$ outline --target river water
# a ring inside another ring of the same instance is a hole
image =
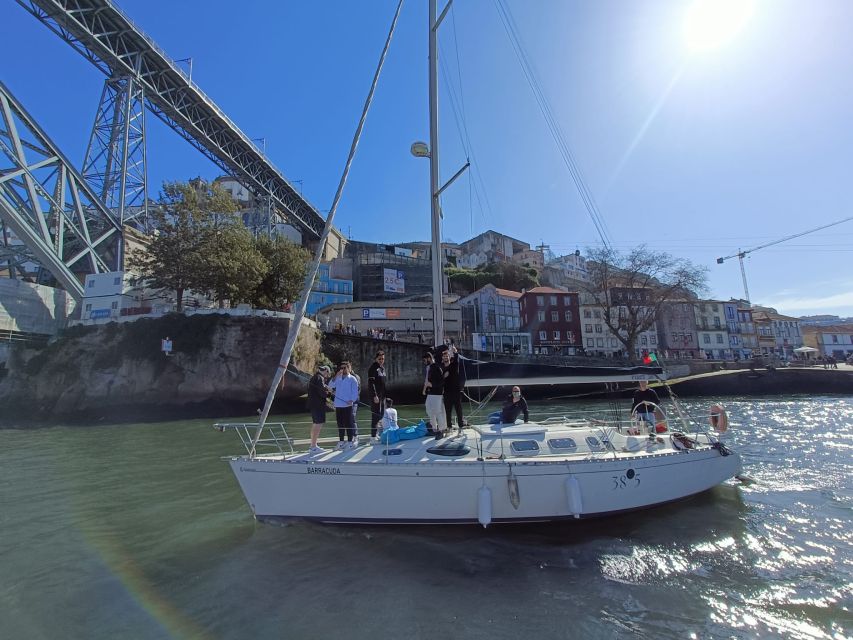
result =
[[[576,523],[478,528],[335,527],[301,523],[282,526],[255,523],[227,465],[218,457],[243,451],[234,434],[214,432],[209,421],[0,431],[0,639],[74,638],[474,638],[851,638],[853,627],[853,397],[796,397],[783,399],[730,398],[726,403],[734,428],[727,441],[741,452],[751,483],[728,483],[687,501],[639,513]],[[706,401],[686,403],[696,414],[706,409]],[[409,407],[400,413],[413,418],[419,410]],[[546,411],[559,413],[564,407],[551,403]]]

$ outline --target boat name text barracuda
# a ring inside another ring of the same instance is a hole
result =
[[[341,469],[334,467],[315,467],[309,466],[307,469],[307,473],[312,474],[318,474],[337,475],[341,474]]]

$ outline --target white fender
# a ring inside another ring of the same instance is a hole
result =
[[[574,475],[569,475],[566,479],[565,483],[569,512],[576,518],[580,518],[580,516],[583,511],[583,507],[581,489],[579,482]]]
[[[489,525],[492,519],[492,512],[491,491],[486,485],[479,487],[478,494],[478,522],[485,528]]]

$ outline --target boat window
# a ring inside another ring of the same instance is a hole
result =
[[[570,449],[577,449],[577,444],[573,438],[557,438],[553,439],[548,439],[549,446],[553,449],[565,450]]]
[[[516,453],[534,453],[539,451],[539,446],[537,442],[533,440],[526,440],[522,441],[513,441],[511,444],[511,449]]]
[[[585,440],[587,444],[591,450],[598,450],[604,447],[603,446],[599,439],[594,436],[587,436]]]

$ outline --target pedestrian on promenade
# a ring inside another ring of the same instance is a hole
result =
[[[308,384],[308,406],[312,419],[312,425],[310,437],[310,445],[309,452],[315,454],[324,452],[325,450],[318,446],[317,442],[321,430],[326,421],[327,401],[330,392],[326,384],[331,372],[330,368],[324,364],[317,367],[317,372],[310,380]]]
[[[383,417],[385,408],[386,390],[386,373],[384,365],[386,357],[384,351],[379,350],[376,354],[374,362],[371,365],[368,372],[368,392],[371,402],[371,440],[375,440],[377,435],[377,424]]]
[[[351,365],[348,361],[344,361],[339,364],[335,378],[329,383],[329,387],[333,389],[335,393],[333,407],[334,405],[339,438],[337,449],[341,450],[348,446],[353,449],[358,446],[357,433],[353,430],[354,418],[354,408],[358,400],[358,384],[355,377],[351,373]]]

